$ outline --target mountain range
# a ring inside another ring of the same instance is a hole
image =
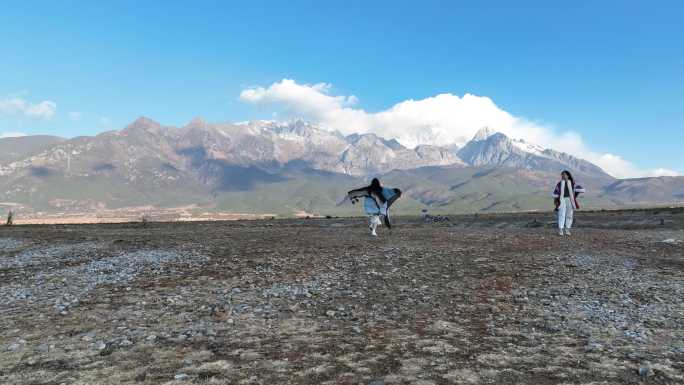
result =
[[[30,212],[86,212],[144,206],[153,208],[190,207],[199,212],[273,213],[287,215],[299,212],[326,214],[350,214],[359,209],[334,205],[347,190],[367,183],[370,177],[378,176],[388,185],[399,187],[407,193],[395,209],[403,214],[416,213],[426,207],[435,212],[467,212],[548,209],[550,192],[561,170],[568,168],[589,191],[583,199],[589,207],[611,207],[684,201],[684,177],[667,177],[618,180],[586,160],[507,136],[488,128],[482,128],[464,147],[424,145],[409,149],[393,138],[383,138],[373,134],[342,135],[306,121],[254,121],[238,123],[210,123],[198,118],[181,127],[164,126],[148,118],[139,118],[124,129],[68,139],[51,136],[31,136],[0,139],[0,210],[12,208]]]

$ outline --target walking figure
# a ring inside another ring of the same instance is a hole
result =
[[[555,209],[558,213],[558,220],[559,236],[571,235],[570,229],[571,229],[573,221],[574,211],[581,209],[577,200],[580,193],[586,192],[586,190],[581,186],[575,183],[574,179],[569,171],[566,170],[561,173],[561,180],[557,183],[553,193]]]

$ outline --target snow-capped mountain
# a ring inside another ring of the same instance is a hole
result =
[[[520,139],[512,139],[501,133],[487,128],[483,128],[477,132],[473,139],[462,148],[457,151],[457,155],[466,163],[472,166],[501,166],[540,171],[559,172],[564,169],[588,175],[600,177],[610,177],[601,168],[585,160],[550,149],[546,149],[538,145],[530,143]]]
[[[105,207],[200,205],[229,210],[289,210],[325,207],[337,201],[339,192],[367,181],[372,176],[381,176],[389,182],[407,188],[407,196],[416,204],[458,205],[467,198],[473,207],[507,207],[508,198],[492,186],[505,185],[527,186],[526,193],[541,197],[535,191],[553,182],[561,170],[568,169],[577,174],[584,184],[591,183],[596,195],[616,181],[598,167],[579,158],[508,137],[489,128],[483,128],[462,148],[446,143],[442,146],[426,145],[408,148],[392,138],[383,138],[373,134],[355,134],[346,136],[306,121],[256,121],[237,123],[212,123],[197,118],[182,127],[164,126],[150,119],[140,118],[121,130],[106,132],[95,136],[70,139],[35,137],[0,139],[0,148],[11,150],[6,157],[0,157],[0,210],[6,205],[17,205],[45,211],[94,210]],[[628,191],[632,200],[683,196],[677,180],[661,182],[672,186],[672,191],[657,195],[650,189],[638,189],[647,182],[630,182],[629,189],[613,189],[606,202],[613,202]],[[531,200],[526,198],[514,204],[511,208],[525,208]]]
[[[176,146],[182,151],[189,149],[204,149],[208,159],[218,159],[241,166],[257,166],[268,169],[275,169],[295,162],[299,165],[314,169],[357,176],[383,173],[396,169],[407,169],[426,166],[434,166],[460,164],[460,160],[452,152],[433,146],[421,146],[414,149],[405,148],[395,140],[381,138],[373,134],[351,135],[346,137],[337,132],[330,132],[315,124],[299,120],[286,122],[268,121],[256,121],[239,124],[210,124],[202,121],[192,122],[179,130],[180,136]]]
[[[462,148],[447,144],[443,147],[428,145],[406,148],[393,138],[381,138],[374,134],[355,134],[347,136],[326,130],[315,124],[300,120],[286,122],[270,121],[255,121],[239,123],[210,123],[198,118],[179,128],[164,126],[148,118],[140,118],[121,130],[107,132],[91,137],[80,137],[69,140],[56,140],[46,143],[42,137],[35,137],[40,146],[26,146],[26,152],[0,162],[0,173],[6,180],[34,175],[37,170],[46,175],[68,175],[72,177],[84,177],[103,174],[114,175],[130,182],[143,180],[161,185],[170,181],[198,178],[206,183],[215,182],[227,167],[254,168],[268,173],[276,172],[286,166],[357,176],[379,175],[394,170],[406,170],[429,166],[474,167],[506,167],[555,172],[566,169],[594,176],[608,177],[600,168],[584,160],[518,140],[511,139],[489,128],[483,128]],[[22,142],[31,142],[30,138],[23,138]]]
[[[140,118],[121,130],[107,132],[91,137],[79,137],[68,140],[56,140],[46,143],[43,137],[35,137],[36,145],[31,147],[32,137],[22,138],[24,151],[0,160],[0,188],[5,188],[2,198],[11,201],[34,194],[42,195],[48,200],[49,192],[41,193],[40,189],[58,189],[61,182],[73,185],[102,179],[107,182],[97,181],[97,190],[109,183],[122,187],[127,186],[146,193],[137,195],[142,198],[153,190],[173,190],[175,185],[182,185],[177,191],[185,190],[189,187],[212,190],[242,188],[257,180],[271,180],[270,176],[286,169],[313,170],[356,176],[378,175],[397,169],[408,169],[427,166],[463,165],[456,155],[446,149],[427,145],[409,149],[390,139],[384,139],[372,134],[346,136],[325,130],[315,124],[299,120],[287,122],[259,121],[240,123],[210,123],[198,118],[179,128],[164,126],[148,118]],[[10,146],[17,140],[3,139]]]

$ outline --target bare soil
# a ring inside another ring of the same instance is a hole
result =
[[[371,238],[363,218],[77,225],[27,225],[0,228],[0,383],[10,384],[482,384],[684,384],[684,209],[660,209],[606,212],[578,212],[573,236],[558,237],[551,213],[457,216],[447,222],[425,223],[421,218],[396,218],[394,229],[380,228],[378,238]]]

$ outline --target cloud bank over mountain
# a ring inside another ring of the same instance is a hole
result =
[[[26,136],[26,134],[21,132],[0,132],[0,139],[6,138],[10,138]]]
[[[55,102],[46,100],[36,103],[32,103],[20,97],[9,97],[11,98],[0,99],[0,115],[13,115],[17,114],[29,117],[43,119],[49,119],[53,117],[57,110],[57,106]]]
[[[334,95],[330,83],[301,84],[292,79],[284,79],[267,87],[252,87],[242,90],[240,100],[247,103],[284,108],[287,113],[315,121],[332,130],[338,130],[344,134],[361,133],[373,133],[388,138],[395,138],[404,145],[411,148],[421,144],[447,145],[452,143],[461,146],[473,137],[480,128],[489,127],[510,137],[527,141],[582,157],[598,165],[617,178],[648,176],[678,175],[675,171],[660,168],[655,170],[643,170],[618,155],[599,152],[589,148],[578,133],[569,131],[560,133],[540,123],[516,116],[500,108],[489,97],[466,94],[462,96],[446,93],[418,100],[411,99],[400,102],[383,111],[369,112],[356,106],[360,100],[355,96]]]

